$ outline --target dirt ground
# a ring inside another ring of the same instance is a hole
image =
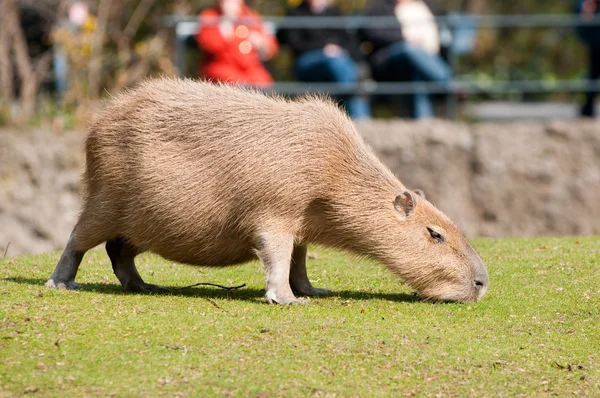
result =
[[[442,121],[419,122],[396,120],[379,120],[359,123],[358,129],[374,150],[408,188],[422,188],[429,199],[460,225],[469,236],[520,236],[598,234],[600,228],[600,123],[592,121],[562,121],[465,124]],[[42,129],[18,131],[2,128],[0,132],[0,256],[43,252],[62,249],[76,220],[80,203],[80,178],[84,165],[82,145],[84,134],[79,131],[57,133]]]

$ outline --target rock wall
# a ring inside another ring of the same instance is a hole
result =
[[[8,244],[7,255],[16,255],[30,253],[38,253],[62,249],[78,215],[80,203],[80,176],[83,170],[84,160],[82,146],[83,134],[76,132],[58,134],[43,130],[27,131],[11,131],[0,128],[0,257],[5,253]]]
[[[378,120],[358,123],[358,129],[373,149],[408,188],[423,188],[428,198],[460,225],[469,236],[515,236],[600,234],[600,123],[592,121],[572,121],[465,124],[442,121],[421,122]],[[84,164],[81,132],[53,133],[45,130],[15,131],[0,129],[0,257],[10,241],[8,256],[62,249],[76,220],[80,201],[80,178]]]
[[[374,121],[360,126],[361,133],[385,162],[408,187],[423,189],[431,200],[461,226],[469,236],[519,236],[600,234],[600,123],[592,121],[572,121],[465,124],[457,124],[439,121],[423,123]]]

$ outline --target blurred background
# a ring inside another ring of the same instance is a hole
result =
[[[502,236],[600,233],[600,145],[593,94],[598,87],[598,76],[590,75],[591,61],[598,48],[585,36],[599,33],[596,0],[505,2],[486,0],[427,1],[439,46],[434,55],[450,71],[448,79],[413,78],[381,79],[372,70],[373,45],[364,29],[401,29],[393,12],[386,21],[364,18],[377,2],[360,0],[326,2],[342,17],[339,22],[284,18],[296,15],[302,0],[249,0],[245,4],[255,12],[266,32],[272,35],[277,46],[260,60],[272,80],[257,87],[290,96],[310,91],[329,92],[350,110],[352,95],[363,100],[371,109],[356,113],[358,128],[368,142],[408,187],[425,189],[428,197],[461,225],[470,236]],[[80,175],[85,165],[81,148],[86,123],[104,99],[150,76],[201,77],[212,58],[198,32],[212,23],[197,16],[209,9],[219,10],[219,2],[207,0],[89,0],[0,0],[0,256],[62,249],[79,211]],[[354,41],[359,52],[351,56],[358,69],[355,81],[337,83],[331,79],[302,79],[297,64],[299,53],[288,33],[293,30],[319,30],[327,38],[342,31]],[[418,95],[432,101],[431,120],[415,121]]]
[[[181,75],[198,78],[198,65],[202,60],[202,53],[193,39],[195,26],[188,26],[202,10],[216,6],[213,0],[181,1],[127,0],[117,2],[110,0],[88,1],[53,0],[2,0],[2,23],[0,29],[2,95],[1,99],[2,121],[29,121],[63,114],[64,120],[55,122],[71,124],[80,106],[87,106],[107,92],[115,92],[149,76],[162,75]],[[475,85],[478,89],[476,95],[459,96],[460,105],[455,117],[466,119],[486,119],[505,116],[499,103],[495,116],[493,104],[502,101],[563,103],[564,109],[549,106],[545,109],[550,115],[576,116],[575,104],[583,102],[584,87],[573,83],[587,77],[587,49],[571,24],[578,1],[550,2],[536,0],[525,2],[496,2],[488,0],[451,0],[436,4],[439,18],[454,16],[453,25],[440,23],[443,56],[451,63],[455,79]],[[278,55],[266,63],[276,82],[294,81],[292,52],[283,44]],[[247,3],[266,19],[284,16],[289,8],[300,5],[300,0],[254,0]],[[360,15],[368,6],[366,0],[337,1],[342,16]],[[514,81],[529,83],[512,88],[495,83]],[[376,113],[376,117],[396,116],[384,110]],[[537,116],[544,116],[544,110],[532,107]],[[487,100],[487,106],[474,107],[471,105]],[[185,46],[183,55],[177,52],[182,41]],[[185,33],[177,37],[178,23]]]

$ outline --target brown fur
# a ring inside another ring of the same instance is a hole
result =
[[[270,286],[277,291],[273,302],[297,302],[281,284],[286,272],[301,293],[316,294],[302,270],[306,244],[317,243],[344,249],[379,260],[426,298],[476,302],[485,292],[487,273],[481,260],[456,226],[428,201],[405,188],[365,145],[349,118],[328,100],[312,97],[291,101],[240,88],[188,80],[161,79],[148,81],[114,99],[93,121],[86,143],[87,167],[84,179],[86,188],[83,210],[68,247],[75,253],[82,253],[105,241],[115,242],[112,257],[115,272],[126,288],[132,278],[137,280],[133,257],[144,251],[152,251],[170,260],[191,264],[218,266],[243,263],[258,256],[266,264],[268,300]],[[48,285],[75,283],[71,277],[59,276],[60,262]],[[428,227],[444,235],[445,243],[437,243],[430,235]],[[485,286],[473,287],[477,278]]]

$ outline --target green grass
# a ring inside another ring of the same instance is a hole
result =
[[[491,284],[487,297],[478,304],[431,304],[419,301],[383,267],[322,248],[311,248],[318,258],[309,260],[309,274],[315,285],[335,290],[331,297],[313,299],[310,306],[269,306],[263,302],[263,274],[259,263],[224,269],[199,268],[170,263],[150,254],[138,257],[138,268],[146,281],[172,288],[201,281],[232,285],[244,283],[248,286],[233,293],[209,287],[188,288],[171,295],[147,295],[122,292],[103,250],[87,253],[77,278],[82,291],[49,290],[43,287],[61,253],[0,260],[0,396],[18,396],[35,389],[38,396],[242,396],[259,397],[336,396],[340,397],[439,396],[600,396],[600,237],[496,240],[482,239],[473,241],[489,268]]]

